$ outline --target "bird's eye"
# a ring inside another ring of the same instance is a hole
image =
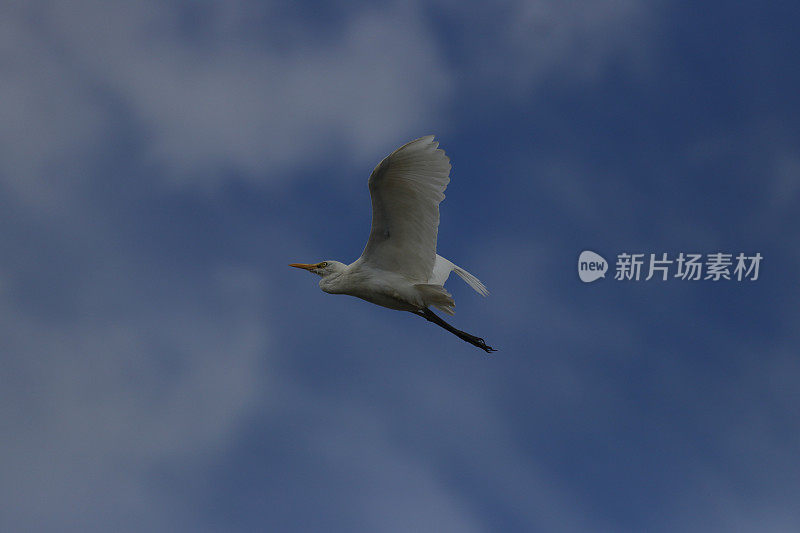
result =
[[[317,266],[320,268],[324,268],[328,266],[328,263],[326,262],[322,262]]]

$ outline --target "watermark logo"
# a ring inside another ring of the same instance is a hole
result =
[[[705,254],[681,252],[671,256],[666,253],[633,253],[623,252],[616,255],[615,273],[613,279],[619,281],[648,281],[654,278],[660,281],[675,279],[686,281],[710,280],[715,282],[722,281],[756,281],[759,277],[760,266],[763,257],[759,252],[749,255],[742,252],[737,254],[718,252]],[[593,251],[582,251],[579,257],[578,266],[579,277],[582,281],[588,283],[604,277],[609,265],[603,257]]]
[[[581,280],[586,283],[592,282],[602,277],[604,277],[608,268],[608,263],[603,257],[592,251],[586,250],[580,253],[578,261],[578,273]]]

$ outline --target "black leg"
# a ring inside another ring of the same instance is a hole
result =
[[[416,310],[414,313],[439,326],[454,334],[463,340],[489,353],[496,351],[495,349],[485,343],[484,339],[470,334],[455,328],[446,322],[427,308]]]

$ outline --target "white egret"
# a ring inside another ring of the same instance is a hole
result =
[[[450,315],[454,314],[454,299],[443,286],[452,271],[482,296],[486,296],[488,291],[478,278],[436,253],[439,218],[439,205],[449,182],[450,160],[431,135],[412,141],[397,149],[379,163],[371,174],[368,182],[372,203],[372,223],[369,238],[361,257],[349,265],[332,260],[311,264],[292,263],[288,266],[304,269],[321,276],[319,286],[326,293],[351,295],[387,308],[412,312],[438,325],[488,353],[496,351],[482,339],[455,328],[428,309],[434,307]]]

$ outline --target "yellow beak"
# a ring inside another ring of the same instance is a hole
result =
[[[309,264],[293,263],[288,265],[291,267],[299,268],[311,271],[312,270],[318,267],[317,266],[316,264]]]

